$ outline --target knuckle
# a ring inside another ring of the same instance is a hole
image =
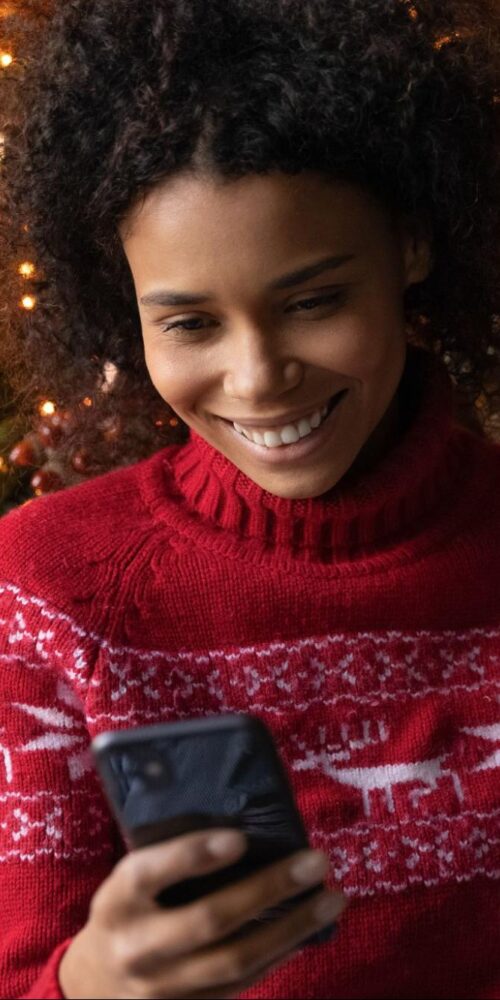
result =
[[[211,905],[204,905],[199,908],[193,919],[192,932],[198,943],[204,943],[209,942],[218,937],[222,934],[227,923],[227,919]]]
[[[120,880],[121,885],[123,889],[129,897],[135,897],[143,892],[146,884],[146,874],[144,862],[132,853],[130,853],[117,864],[117,876]]]
[[[245,954],[239,949],[234,948],[223,953],[215,959],[213,972],[215,980],[219,983],[228,984],[236,982],[244,978],[248,970],[248,965]]]
[[[138,978],[140,982],[142,975],[145,955],[141,946],[133,941],[128,935],[126,940],[122,940],[118,950],[118,957],[120,962],[120,966],[128,977]]]
[[[129,935],[122,933],[114,933],[111,937],[109,945],[109,956],[108,960],[112,968],[121,975],[126,974],[133,974],[135,966],[136,958],[134,947]]]

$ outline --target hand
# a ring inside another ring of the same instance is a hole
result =
[[[88,922],[72,942],[60,964],[60,985],[68,1000],[114,1000],[119,997],[134,1000],[164,1000],[186,998],[234,997],[290,957],[317,931],[337,919],[347,902],[340,892],[330,892],[320,888],[310,898],[295,905],[286,915],[244,932],[232,940],[228,937],[270,908],[321,882],[327,872],[327,858],[318,851],[303,850],[246,878],[187,905],[170,910],[159,907],[154,898],[162,890],[189,877],[210,873],[235,862],[245,853],[246,841],[240,831],[211,830],[182,836],[167,842],[135,850],[124,857],[94,895]]]

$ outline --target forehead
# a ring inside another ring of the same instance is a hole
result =
[[[233,271],[243,268],[262,270],[269,280],[269,266],[278,271],[296,259],[300,265],[308,253],[358,253],[372,242],[378,243],[387,223],[386,214],[372,197],[363,190],[314,173],[305,172],[294,176],[278,173],[225,180],[192,174],[182,174],[160,183],[130,210],[120,229],[125,249],[134,273],[151,276],[164,273],[166,266],[175,278],[175,272],[199,274],[200,280],[206,280],[212,272]]]

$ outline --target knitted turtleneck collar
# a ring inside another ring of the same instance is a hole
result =
[[[453,494],[461,473],[469,434],[454,426],[452,383],[442,363],[422,349],[409,348],[406,368],[399,388],[404,424],[399,439],[375,469],[358,478],[351,486],[339,485],[319,497],[304,499],[281,498],[265,491],[192,429],[187,443],[162,450],[157,457],[162,459],[148,500],[158,515],[180,533],[191,535],[193,542],[229,552],[239,545],[254,562],[260,553],[281,552],[286,561],[329,564],[353,560],[391,548],[422,530],[437,506],[452,504]],[[166,494],[176,498],[175,509],[165,503]]]

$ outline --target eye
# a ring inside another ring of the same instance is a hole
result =
[[[200,317],[193,317],[181,320],[176,320],[170,323],[163,324],[160,328],[163,332],[179,331],[186,332],[195,332],[204,329],[210,325],[212,321],[204,320]]]
[[[338,289],[325,295],[319,296],[311,296],[305,299],[300,300],[291,304],[285,311],[289,312],[294,311],[311,311],[322,306],[333,304],[337,304],[341,301],[345,294],[343,289]]]

